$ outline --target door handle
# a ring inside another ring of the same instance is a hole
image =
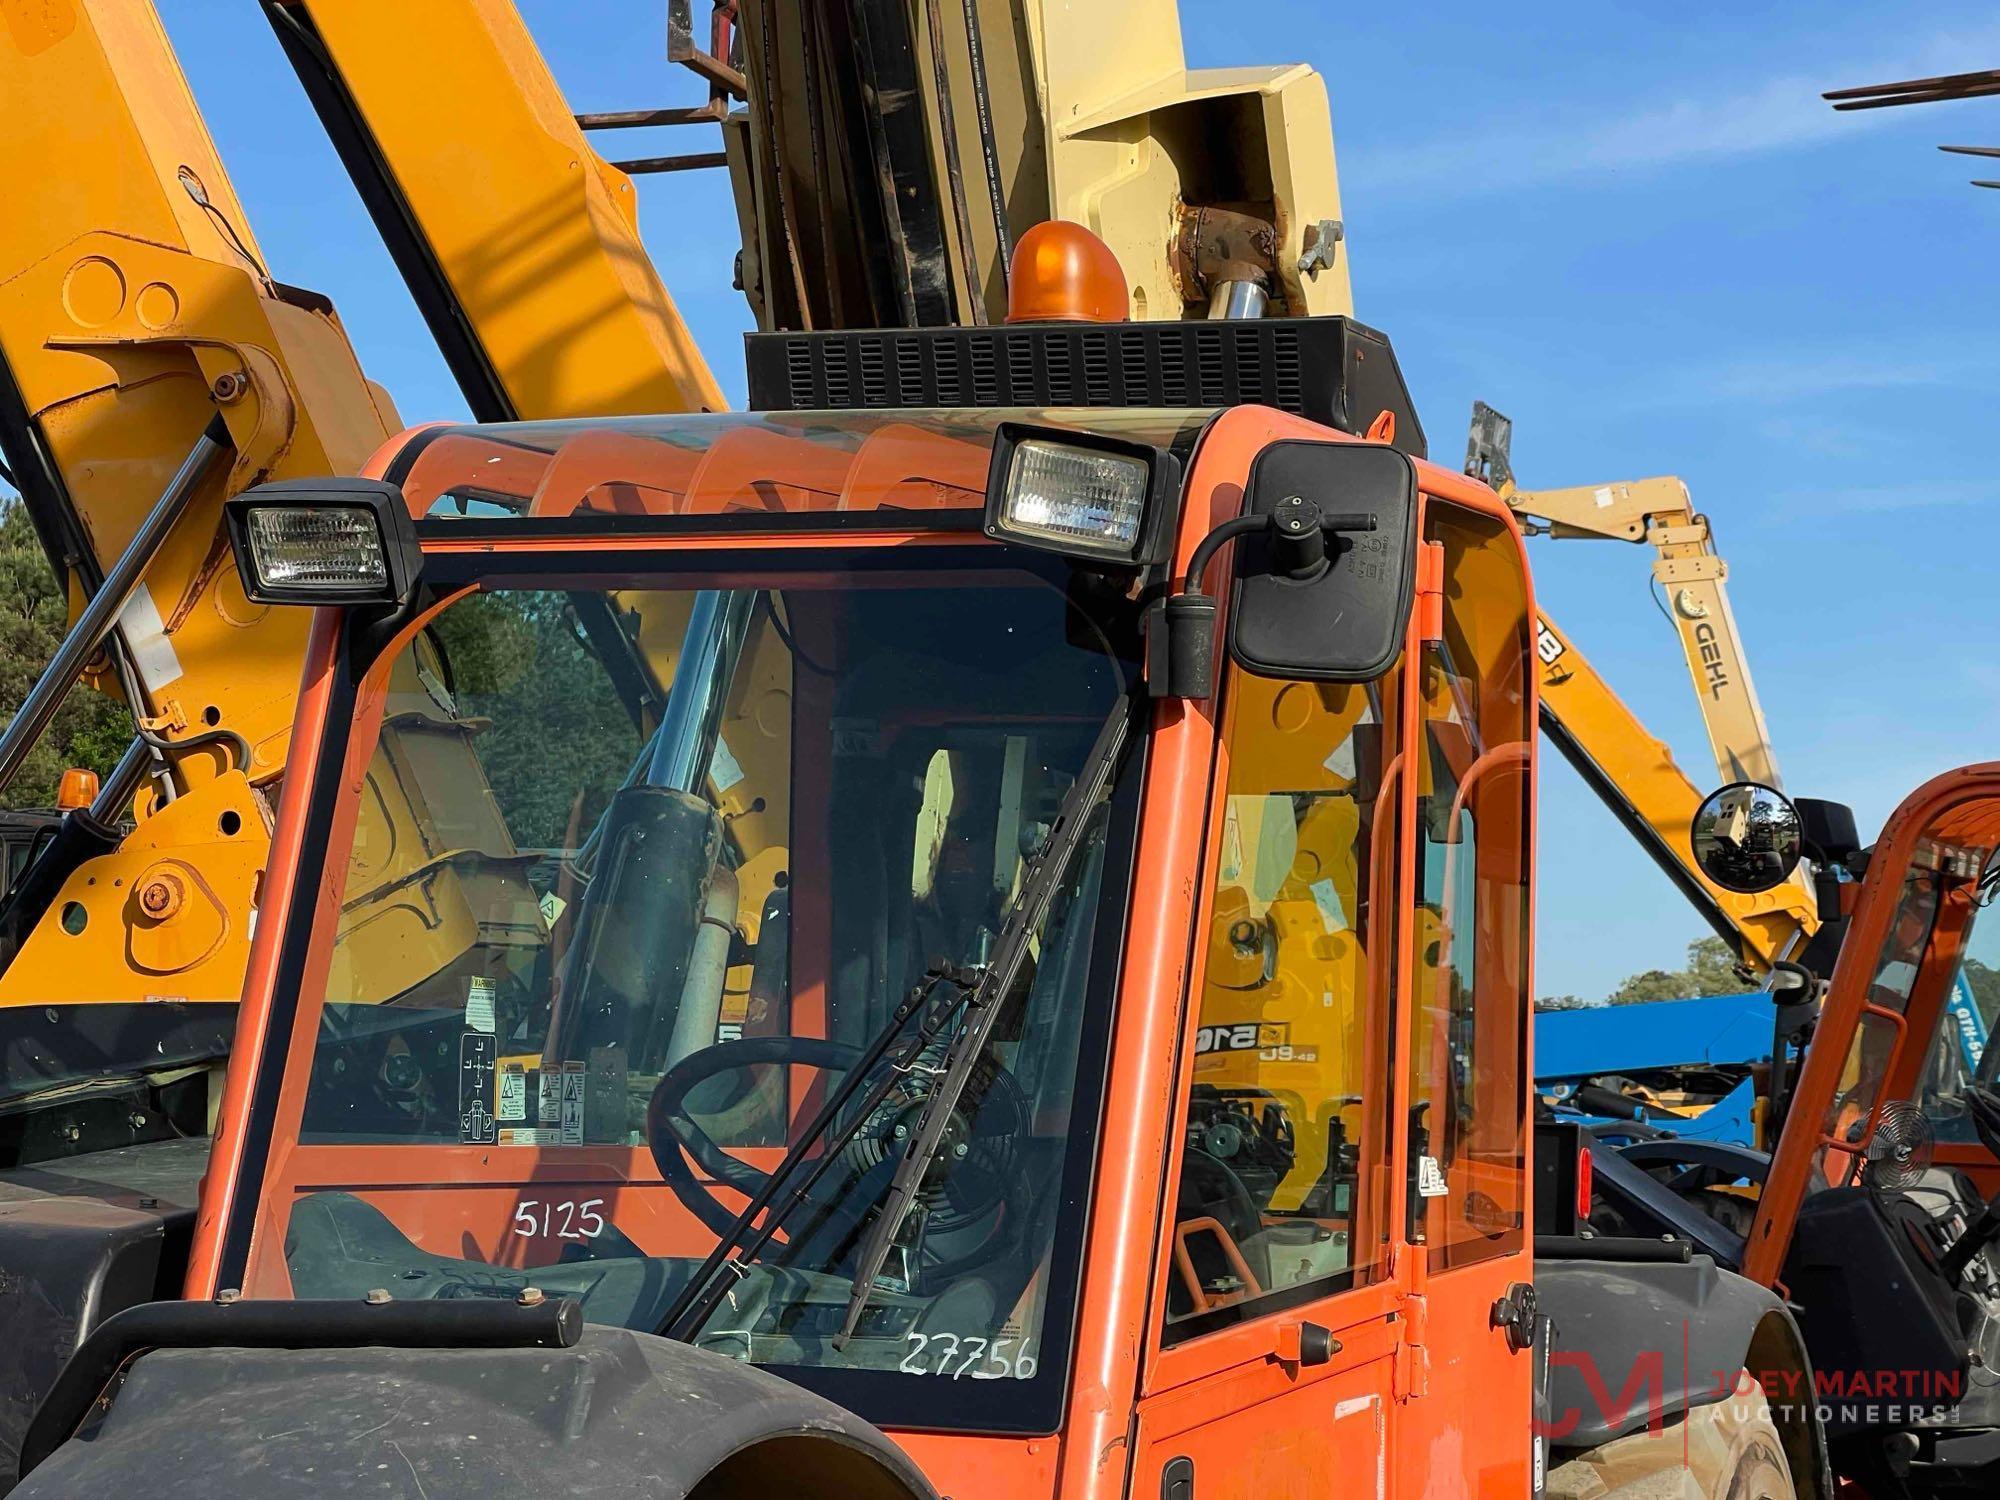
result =
[[[1326,1327],[1309,1321],[1282,1324],[1278,1327],[1276,1356],[1281,1362],[1298,1367],[1307,1367],[1327,1364],[1344,1347]]]

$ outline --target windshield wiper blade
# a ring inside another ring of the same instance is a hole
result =
[[[812,1189],[918,1059],[935,1043],[975,987],[972,974],[936,966],[909,992],[816,1115],[682,1289],[655,1326],[664,1336],[691,1341],[734,1283],[715,1274],[726,1266],[734,1276],[769,1243],[794,1209],[810,1199]],[[848,1115],[847,1124],[820,1154],[811,1172],[794,1187],[789,1180],[874,1072],[910,1020],[930,1005],[940,984],[952,984],[956,992],[947,1003],[936,1006],[862,1104]],[[743,1235],[765,1209],[772,1208],[763,1225],[746,1245]],[[783,1187],[790,1190],[784,1202],[772,1207]]]
[[[937,1156],[953,1114],[985,1050],[1001,1010],[1099,801],[1107,794],[1113,771],[1130,731],[1134,700],[1122,696],[1102,727],[1077,778],[1067,792],[1046,837],[1031,858],[1021,888],[1006,913],[989,961],[966,1000],[967,1019],[927,1097],[907,1148],[894,1173],[881,1208],[860,1248],[841,1329],[832,1340],[833,1347],[844,1350],[866,1309],[895,1238],[913,1207],[922,1181]]]

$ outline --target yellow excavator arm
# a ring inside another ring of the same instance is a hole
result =
[[[1489,484],[1522,519],[1525,531],[1564,539],[1610,539],[1654,547],[1653,576],[1665,592],[1721,782],[1755,781],[1783,790],[1778,765],[1726,591],[1727,565],[1716,551],[1707,517],[1694,512],[1685,483],[1671,475],[1603,485],[1529,491],[1518,487],[1510,464],[1511,422],[1484,402],[1475,403],[1465,470]],[[1572,766],[1717,932],[1738,949],[1743,964],[1765,973],[1776,960],[1796,959],[1820,924],[1818,899],[1802,870],[1761,896],[1728,892],[1708,881],[1694,863],[1688,829],[1703,796],[1671,756],[1604,681],[1570,637],[1544,613],[1538,622],[1544,730]]]
[[[1689,827],[1704,797],[1671,754],[1619,698],[1567,634],[1544,612],[1537,619],[1537,650],[1541,668],[1541,727],[1546,737],[1717,934],[1738,951],[1740,961],[1755,972],[1767,972],[1775,961],[1796,958],[1819,925],[1817,899],[1797,877],[1764,894],[1751,895],[1729,891],[1709,881],[1693,861]]]
[[[37,526],[77,600],[96,587],[206,426],[218,416],[228,431],[229,464],[163,546],[123,623],[143,697],[132,710],[158,738],[184,786],[233,769],[267,780],[283,767],[304,622],[247,606],[227,568],[217,513],[222,493],[267,478],[354,470],[400,423],[386,396],[368,384],[326,299],[274,283],[150,4],[86,0],[73,6],[21,9],[0,38],[0,90],[11,104],[9,149],[0,156],[0,182],[14,211],[0,217],[0,353],[5,361],[7,450]]]
[[[639,239],[633,181],[593,150],[510,0],[266,0],[265,11],[474,412],[482,420],[722,410],[722,393]]]
[[[308,617],[252,604],[243,595],[220,519],[223,499],[262,480],[355,472],[401,424],[387,397],[367,381],[329,302],[274,280],[148,0],[91,0],[13,17],[0,35],[0,88],[21,106],[14,147],[0,163],[9,201],[36,207],[0,221],[0,440],[40,534],[72,593],[72,637],[44,677],[60,700],[63,656],[94,647],[99,590],[128,598],[83,676],[129,703],[141,738],[86,819],[71,815],[8,905],[0,941],[0,1010],[30,1006],[37,1017],[66,1005],[234,1004],[241,987],[269,843],[273,787],[285,766]],[[437,843],[429,808],[383,800],[416,829],[398,848],[406,862]],[[476,763],[449,724],[440,740],[466,773],[441,780],[474,801],[481,792]],[[27,710],[7,726],[8,757],[34,733]],[[449,963],[454,935],[440,927],[423,952]],[[511,857],[503,828],[479,854]]]
[[[273,280],[151,5],[144,0],[83,0],[68,6],[14,7],[0,33],[0,96],[9,100],[9,149],[0,155],[0,190],[14,210],[0,217],[0,447],[78,616],[181,476],[184,504],[144,560],[138,583],[84,680],[128,701],[142,739],[98,806],[104,851],[73,869],[37,926],[11,912],[12,962],[0,979],[0,1005],[163,999],[235,1001],[240,985],[256,879],[264,863],[270,814],[264,789],[284,770],[306,623],[297,613],[250,605],[232,568],[219,514],[225,496],[263,479],[354,471],[401,422],[385,395],[366,380],[329,302]],[[108,825],[135,815],[140,829],[119,846]]]

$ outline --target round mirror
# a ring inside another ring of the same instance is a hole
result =
[[[1761,783],[1741,782],[1728,785],[1711,794],[1700,806],[1691,826],[1691,845],[1696,865],[1713,884],[1733,892],[1753,895],[1773,889],[1789,877],[1801,858],[1802,838],[1798,811],[1782,793]]]

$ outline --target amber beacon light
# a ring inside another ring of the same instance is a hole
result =
[[[97,798],[100,788],[99,776],[87,768],[71,767],[61,774],[55,805],[60,810],[88,809]]]
[[[1110,248],[1088,229],[1071,221],[1051,220],[1031,227],[1017,242],[1010,265],[1008,324],[1057,321],[1119,322],[1127,318],[1128,294],[1124,273]]]

